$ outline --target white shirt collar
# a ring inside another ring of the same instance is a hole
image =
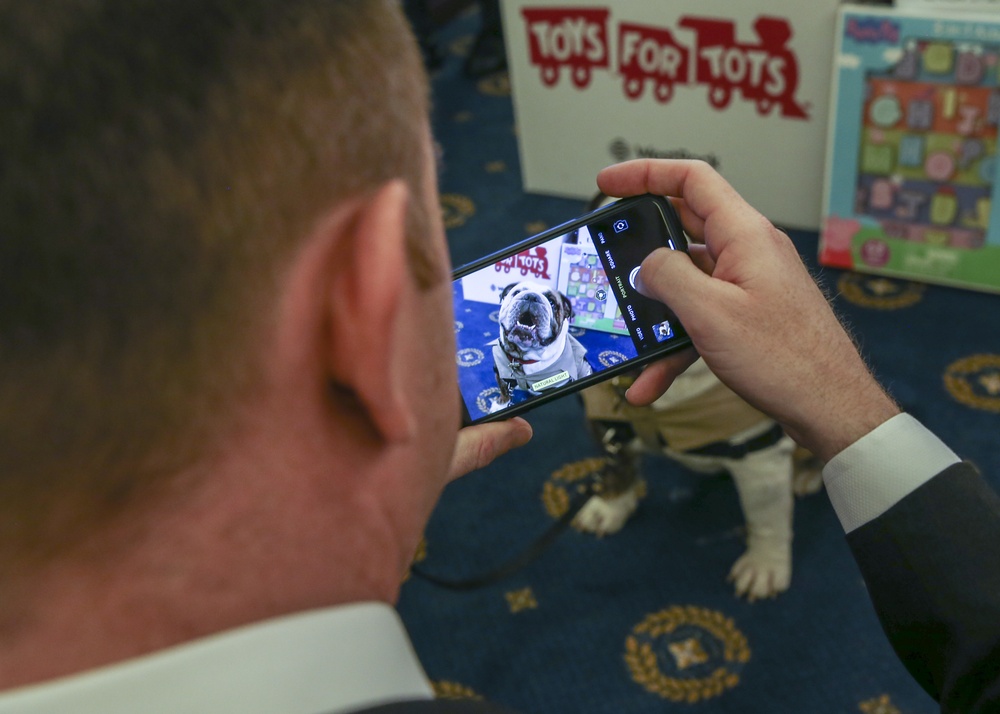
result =
[[[0,693],[0,714],[22,714],[71,712],[75,714],[176,714],[183,711],[187,714],[238,712],[242,714],[335,714],[395,700],[432,698],[432,691],[396,611],[383,603],[362,603],[296,614],[235,629],[135,659],[45,683]]]

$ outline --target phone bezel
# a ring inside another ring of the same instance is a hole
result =
[[[646,201],[652,202],[659,212],[669,241],[673,241],[673,247],[666,241],[663,246],[687,252],[688,241],[676,211],[668,199],[651,193],[638,196],[624,198],[568,221],[454,269],[452,275],[452,283],[474,272],[493,265],[500,260],[569,233],[581,227],[600,220],[609,214],[627,210],[630,206]],[[463,426],[478,424],[507,419],[519,415],[555,400],[650,363],[667,355],[690,346],[691,342],[680,323],[676,326],[681,334],[644,354],[578,379],[491,414],[485,414],[473,420],[460,389],[458,395],[461,407]]]

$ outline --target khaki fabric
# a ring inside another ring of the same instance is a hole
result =
[[[648,448],[658,450],[666,444],[675,451],[685,451],[728,439],[734,435],[763,422],[770,421],[768,417],[749,405],[722,383],[718,381],[696,397],[675,403],[669,409],[659,410],[654,407],[633,407],[624,400],[624,392],[631,380],[616,378],[581,391],[587,418],[594,420],[628,421]]]

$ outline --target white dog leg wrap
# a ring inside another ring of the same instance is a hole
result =
[[[794,443],[785,437],[774,446],[749,454],[742,459],[730,460],[727,465],[736,485],[747,526],[747,552],[733,565],[729,578],[734,582],[737,595],[745,595],[752,601],[759,598],[772,597],[785,590],[790,586],[793,501],[792,479]]]
[[[637,507],[638,503],[637,485],[633,484],[629,489],[618,495],[609,497],[595,496],[588,501],[574,519],[573,525],[581,530],[593,533],[599,536],[609,535],[618,532],[624,525]]]

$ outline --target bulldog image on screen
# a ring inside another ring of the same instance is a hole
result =
[[[569,324],[573,307],[563,294],[544,285],[529,281],[523,281],[508,285],[500,294],[499,337],[490,343],[493,347],[494,370],[501,395],[492,401],[490,412],[494,413],[510,405],[512,390],[516,388],[536,394],[593,373],[585,357],[587,351],[576,338],[569,334]]]

